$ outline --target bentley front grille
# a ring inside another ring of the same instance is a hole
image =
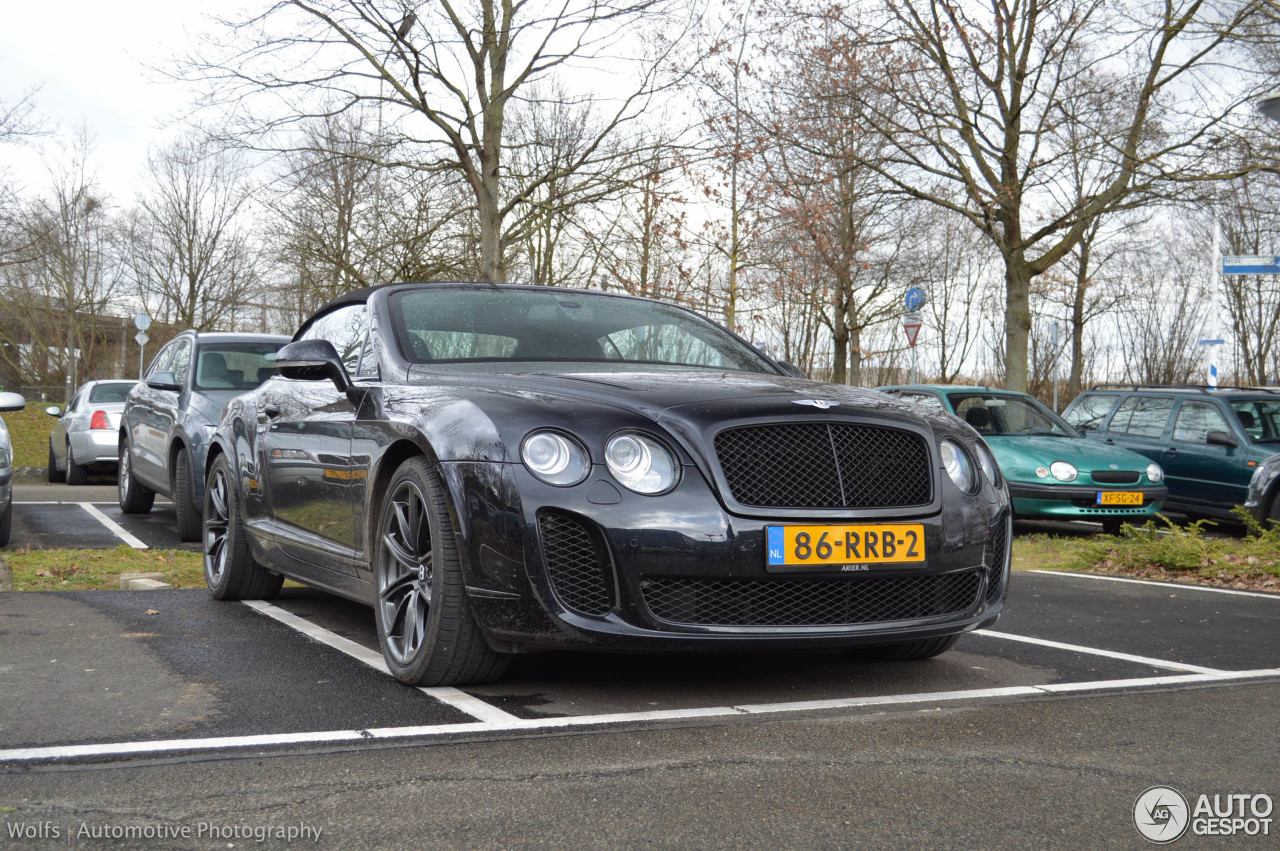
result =
[[[609,612],[613,603],[610,562],[604,543],[591,533],[584,521],[570,514],[553,511],[542,511],[537,518],[545,565],[553,590],[566,608],[585,615],[600,616]]]
[[[922,436],[906,430],[870,425],[838,423],[792,423],[730,428],[715,436],[715,449],[731,494],[740,505],[771,508],[856,508],[921,506],[930,503],[932,493],[928,444]]]
[[[672,624],[730,626],[833,626],[866,624],[936,617],[963,613],[976,606],[983,576],[979,569],[937,575],[838,579],[778,579],[762,580],[651,578],[641,581],[645,603],[656,618]]]

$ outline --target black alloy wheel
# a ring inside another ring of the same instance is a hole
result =
[[[231,469],[225,455],[221,455],[214,461],[205,495],[203,519],[204,571],[207,585],[212,596],[219,600],[271,599],[277,595],[283,583],[283,577],[264,568],[254,560],[249,550],[239,509],[239,496]]]
[[[57,483],[63,481],[64,477],[63,471],[58,470],[52,440],[50,440],[48,454],[48,465],[47,472],[48,482],[53,483]]]
[[[123,514],[145,514],[151,511],[156,494],[137,482],[132,473],[129,446],[127,440],[122,439],[120,443],[118,470],[118,502]]]
[[[450,685],[487,682],[498,678],[505,671],[509,657],[490,648],[474,619],[467,600],[456,541],[440,477],[424,458],[408,459],[394,474],[380,513],[373,563],[376,586],[375,615],[380,644],[390,672],[400,681],[413,685]]]
[[[12,496],[0,512],[0,547],[6,546],[10,540],[12,521]]]

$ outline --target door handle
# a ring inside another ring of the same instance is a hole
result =
[[[1167,448],[1163,450],[1163,454],[1170,455],[1178,455],[1180,451],[1175,448]]]
[[[263,406],[263,411],[266,416],[270,418],[274,418],[280,416],[282,412],[281,406],[274,404],[268,404]]]

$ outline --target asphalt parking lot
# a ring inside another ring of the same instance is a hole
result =
[[[879,663],[837,653],[611,655],[561,653],[520,656],[501,683],[463,689],[413,689],[395,682],[383,669],[369,609],[307,589],[289,588],[271,603],[218,603],[203,591],[2,593],[0,607],[0,812],[128,821],[143,813],[184,825],[215,810],[231,820],[241,813],[300,813],[326,824],[340,847],[423,847],[403,840],[415,817],[394,810],[373,826],[347,811],[301,803],[315,789],[386,812],[388,765],[407,783],[435,783],[475,797],[469,809],[450,802],[448,839],[432,844],[504,847],[545,845],[763,847],[782,842],[825,847],[892,844],[1070,847],[1105,834],[1110,845],[1142,844],[1125,809],[1146,786],[1175,781],[1209,792],[1258,791],[1277,797],[1274,701],[1280,697],[1280,595],[1026,571],[1014,577],[1007,613],[993,629],[964,637],[953,651],[922,663]],[[84,506],[19,497],[14,539],[63,541],[74,522],[76,533],[118,547],[122,536]],[[655,811],[644,802],[664,798],[655,777],[686,772],[741,797],[740,805],[716,804],[728,833],[697,829],[699,786]],[[101,514],[146,546],[174,546],[171,511],[164,504],[146,518],[120,518],[98,494],[86,494]],[[617,834],[605,842],[576,824],[596,799],[607,802]],[[1020,796],[1022,810],[974,818],[973,783],[984,784],[982,797]],[[536,822],[486,785],[495,782],[552,808]],[[786,789],[786,803],[771,797],[772,829],[750,827],[767,781]],[[193,805],[210,770],[239,790],[234,807],[221,795]],[[164,787],[128,792],[103,771],[143,785],[164,774]],[[1104,833],[1090,833],[1090,807],[1108,808]],[[529,841],[475,825],[480,814]],[[911,801],[875,793],[872,787],[910,789]],[[841,824],[872,828],[870,834],[841,835]]]

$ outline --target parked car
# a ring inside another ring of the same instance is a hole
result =
[[[81,485],[86,482],[91,468],[116,468],[119,456],[118,436],[121,416],[128,393],[137,382],[132,380],[104,380],[86,382],[75,393],[65,409],[55,406],[45,407],[45,413],[58,418],[50,435],[47,476],[49,482],[65,481],[71,485]]]
[[[13,457],[10,437],[2,417],[0,417],[0,546],[6,546],[10,541],[12,520],[12,485]],[[0,392],[0,412],[17,411],[25,408],[25,400],[21,395],[10,392]]]
[[[1070,403],[1063,418],[1096,441],[1132,450],[1160,464],[1165,472],[1169,493],[1166,508],[1193,515],[1232,519],[1232,508],[1246,502],[1249,484],[1257,468],[1280,450],[1280,388],[1218,388],[1137,385],[1101,386],[1087,390]]]
[[[1280,527],[1280,454],[1272,456],[1256,467],[1243,506],[1264,526],[1272,524]]]
[[[128,394],[120,422],[118,483],[119,505],[124,513],[139,514],[150,512],[157,492],[174,500],[179,537],[185,542],[200,539],[205,461],[210,439],[226,403],[235,395],[255,388],[274,373],[274,354],[289,338],[280,335],[184,332],[167,344],[152,361],[145,376]]]
[[[1140,523],[1159,512],[1168,492],[1161,467],[1134,453],[1088,440],[1050,409],[1028,394],[971,386],[927,385],[903,385],[878,388],[902,400],[943,409],[967,421],[989,446],[1008,485],[1015,516],[1025,518],[1101,521],[1105,532],[1115,533],[1124,521]]]
[[[979,440],[957,420],[863,390],[808,381],[695,312],[647,299],[569,289],[481,284],[402,284],[355,292],[322,308],[276,356],[277,377],[229,402],[209,452],[204,511],[205,573],[210,592],[219,600],[270,597],[286,576],[372,606],[382,652],[392,674],[409,684],[482,682],[500,676],[510,653],[539,648],[680,649],[878,646],[886,658],[926,658],[950,648],[960,633],[993,623],[1004,607],[1009,557],[1009,501]]]

